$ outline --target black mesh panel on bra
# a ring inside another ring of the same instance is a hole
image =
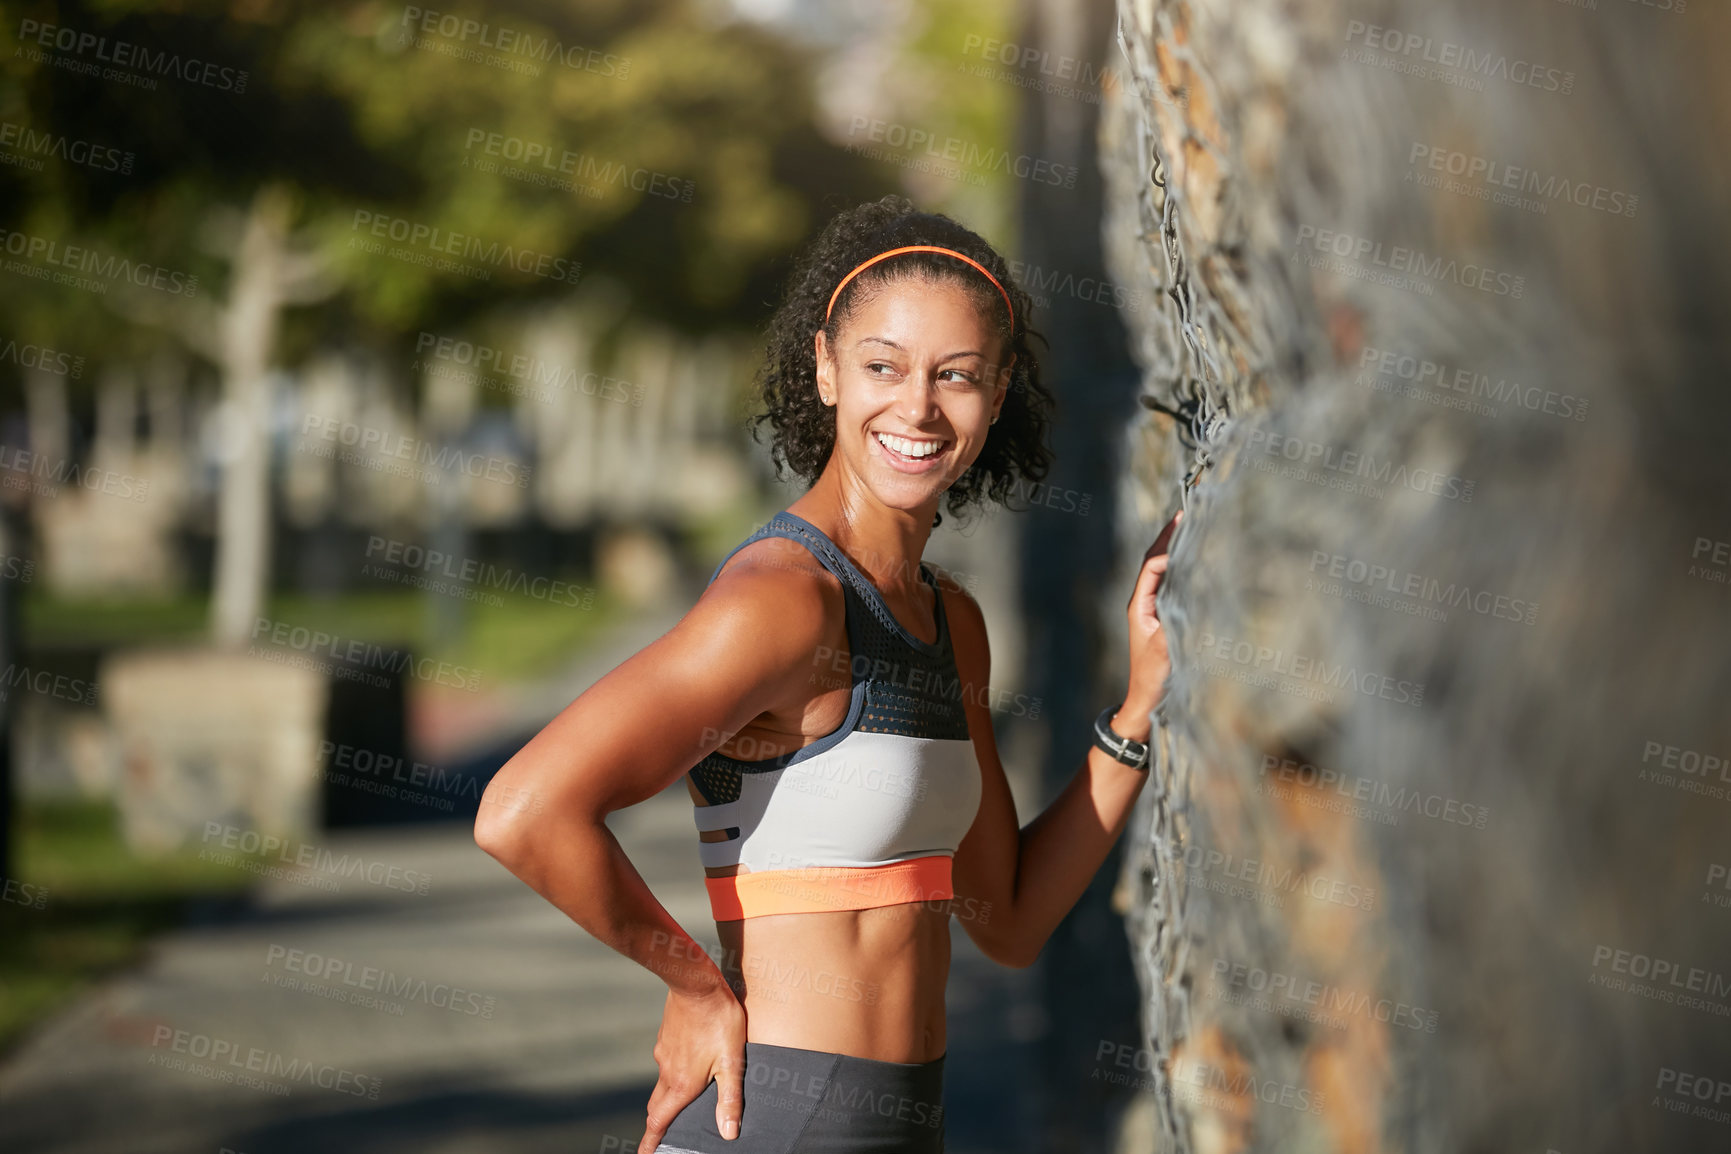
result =
[[[720,804],[738,800],[741,788],[740,763],[717,752],[707,756],[689,771],[689,776],[708,804]]]
[[[781,536],[799,540],[821,558],[840,578],[858,629],[858,652],[849,654],[850,683],[867,679],[864,708],[853,730],[931,739],[969,739],[963,693],[947,628],[943,630],[942,647],[936,654],[921,652],[902,638],[901,629],[876,590],[862,573],[824,537],[779,515],[746,539],[739,548],[764,537]],[[759,761],[744,761],[713,751],[689,772],[700,794],[712,805],[739,799],[742,774],[768,772],[783,768],[794,753]]]

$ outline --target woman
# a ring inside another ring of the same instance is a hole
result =
[[[763,385],[777,462],[812,483],[810,490],[723,559],[703,596],[677,626],[584,692],[495,775],[489,798],[535,797],[543,806],[482,805],[476,842],[597,938],[654,972],[670,986],[654,1054],[659,1071],[639,1152],[942,1151],[941,1092],[951,915],[993,961],[1027,967],[1105,859],[1145,778],[1151,712],[1161,697],[1169,661],[1154,602],[1176,517],[1145,555],[1129,605],[1130,673],[1126,693],[1103,713],[1083,769],[1044,813],[1020,830],[989,717],[990,649],[980,608],[959,586],[939,582],[919,560],[945,493],[953,513],[1045,474],[1048,394],[1027,341],[1028,299],[989,244],[945,216],[915,212],[904,197],[888,197],[837,216],[806,255],[772,324]],[[686,774],[722,956],[712,959],[657,902],[603,822],[607,814],[657,794]]]

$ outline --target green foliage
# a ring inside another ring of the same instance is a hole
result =
[[[881,91],[891,101],[882,118],[928,132],[937,143],[929,151],[941,155],[943,142],[955,140],[975,150],[1015,150],[1014,128],[1021,89],[998,78],[973,75],[969,68],[981,62],[980,42],[1014,40],[1016,7],[987,0],[922,0],[910,10],[911,23],[898,50],[889,57]],[[1017,197],[1016,180],[998,171],[978,171],[965,163],[957,165],[970,179],[907,173],[897,180],[923,209],[944,212],[977,231],[1008,254],[1013,245]],[[909,151],[923,160],[926,148]]]
[[[280,184],[295,196],[297,228],[340,273],[343,292],[322,309],[336,328],[389,340],[431,324],[453,325],[487,307],[566,292],[571,283],[518,270],[536,262],[614,276],[632,291],[634,310],[694,331],[755,320],[774,282],[774,263],[820,223],[813,205],[823,190],[860,200],[886,190],[868,166],[821,140],[812,127],[808,66],[789,45],[744,23],[713,27],[687,2],[550,4],[531,0],[422,6],[488,30],[449,37],[414,22],[415,6],[375,2],[293,3],[286,0],[187,0],[168,9],[150,0],[29,5],[0,28],[0,113],[33,131],[98,143],[131,155],[128,173],[101,171],[48,154],[39,172],[0,165],[0,218],[6,227],[197,275],[200,296],[222,295],[230,268],[222,251],[259,188]],[[244,92],[160,75],[153,91],[79,73],[32,56],[19,34],[30,19],[244,71]],[[104,295],[0,274],[0,305],[30,337],[130,359],[160,337],[116,321]],[[366,254],[355,248],[357,211],[433,239],[472,238],[482,257],[467,262],[487,278],[424,264],[441,256],[429,239]],[[533,147],[533,161],[507,159]]]
[[[483,690],[530,681],[554,671],[581,651],[598,632],[619,620],[624,609],[604,590],[596,590],[587,610],[504,590],[497,593],[498,603],[460,602],[465,628],[446,645],[437,644],[429,632],[427,600],[436,595],[412,589],[386,589],[327,597],[300,594],[272,596],[263,612],[270,621],[321,631],[342,639],[409,645],[418,655],[480,671]],[[33,595],[24,602],[22,617],[25,634],[34,645],[127,646],[201,641],[208,624],[208,604],[202,595],[190,595],[170,600],[74,601]],[[589,587],[578,580],[567,583],[581,591]],[[562,586],[559,594],[569,600],[576,597]],[[478,586],[475,592],[492,596],[492,591]]]

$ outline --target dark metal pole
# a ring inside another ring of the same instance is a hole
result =
[[[1114,57],[1115,8],[1111,0],[1023,0],[1021,43],[1044,53],[1025,65],[1018,151],[1075,171],[1074,185],[1020,181],[1021,243],[1025,286],[1036,298],[1036,325],[1052,342],[1042,370],[1058,401],[1053,472],[1034,494],[1033,510],[1021,515],[1020,569],[1030,691],[1042,699],[1050,719],[1051,744],[1042,767],[1043,805],[1080,769],[1086,755],[1094,715],[1125,690],[1107,671],[1124,665],[1106,649],[1115,643],[1108,614],[1123,612],[1129,589],[1120,587],[1114,533],[1122,431],[1139,413],[1140,373],[1130,358],[1125,331],[1108,290],[1100,234],[1104,194],[1097,156],[1101,68]],[[1102,1045],[1135,1047],[1139,1042],[1139,993],[1122,918],[1109,907],[1122,849],[1116,846],[1075,908],[1058,927],[1039,961],[1049,1026],[1040,1048],[1049,1095],[1044,1150],[1097,1152],[1106,1149],[1114,1118],[1131,1092],[1096,1075]]]

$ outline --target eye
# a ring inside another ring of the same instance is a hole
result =
[[[887,363],[881,362],[871,362],[866,365],[867,370],[874,375],[883,375],[874,372],[875,369],[882,368],[889,369],[893,371],[893,367]]]
[[[940,371],[940,377],[954,373],[956,379],[950,383],[965,384],[971,384],[976,383],[976,379],[974,375],[964,370],[956,369],[949,369]]]

